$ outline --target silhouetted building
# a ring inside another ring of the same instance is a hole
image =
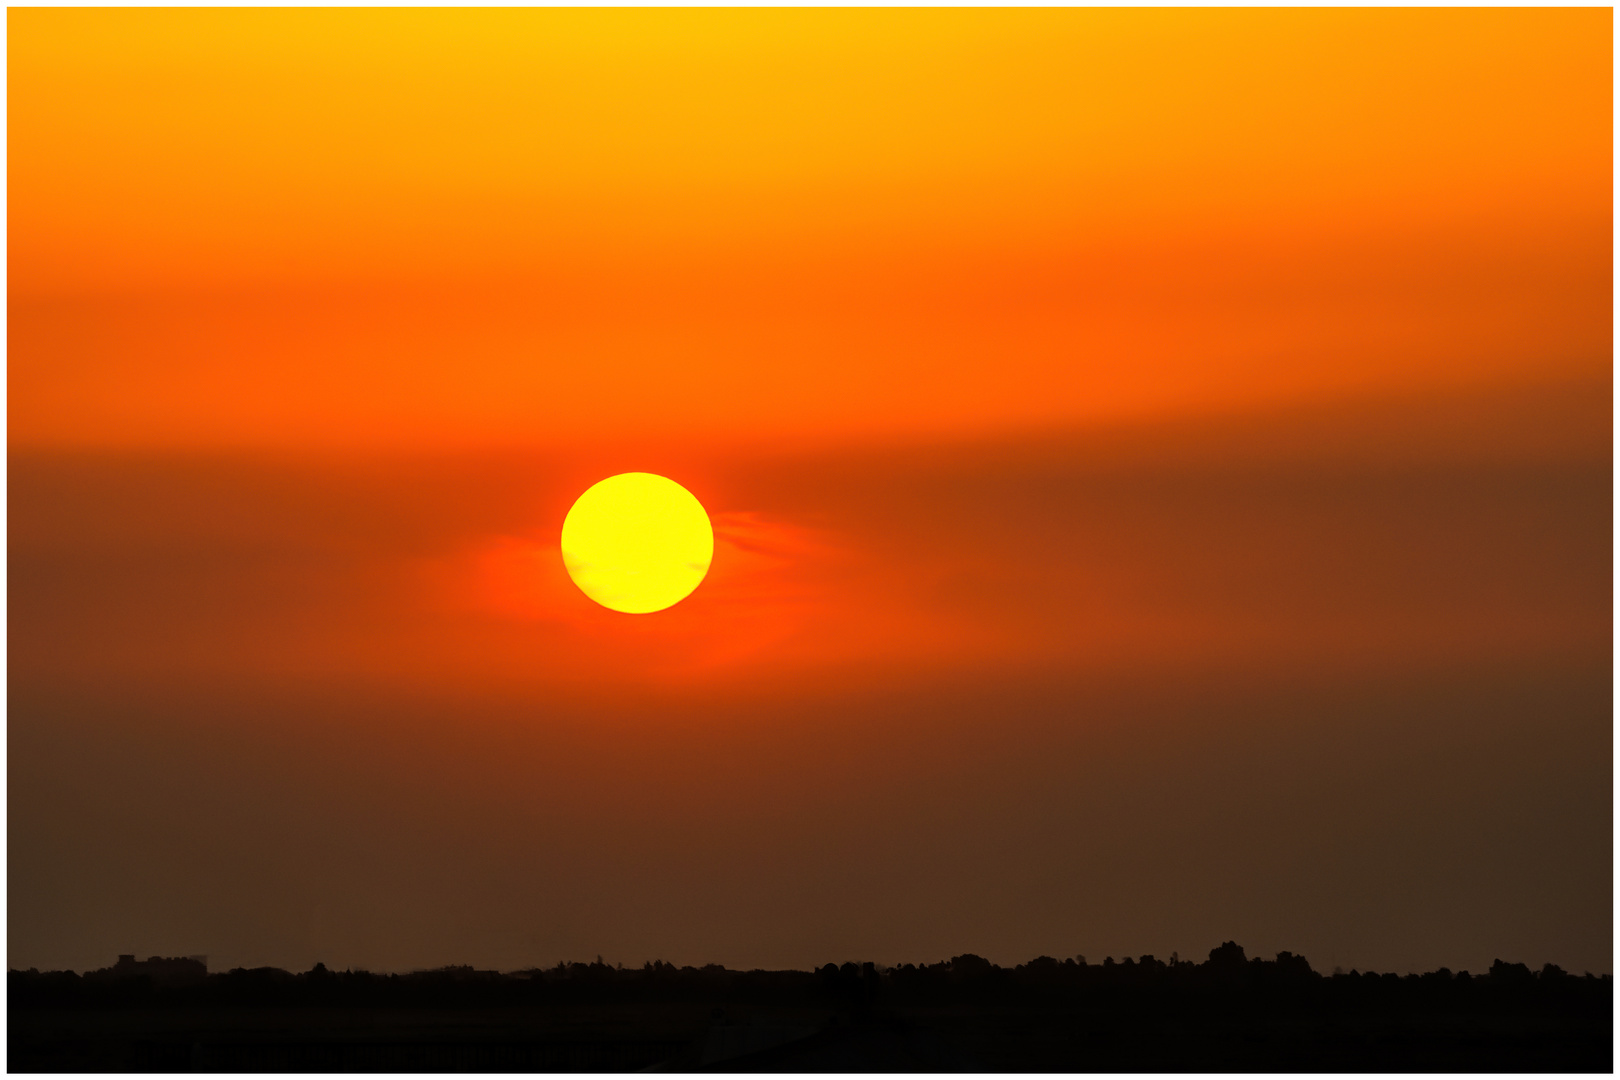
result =
[[[144,961],[137,961],[134,954],[120,954],[117,962],[109,971],[114,978],[150,977],[155,985],[184,985],[204,982],[207,976],[206,955],[169,958],[153,956]]]

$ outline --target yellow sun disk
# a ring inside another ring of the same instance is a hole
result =
[[[627,613],[648,613],[666,609],[689,595],[705,577],[713,557],[713,531],[708,516],[699,501],[680,485],[654,473],[618,474],[595,484],[579,497],[565,518],[560,539],[564,565],[576,585],[589,597],[609,609]]]

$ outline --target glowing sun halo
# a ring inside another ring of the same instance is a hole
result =
[[[589,597],[609,609],[627,613],[649,613],[668,608],[689,595],[706,576],[712,560],[714,544],[712,525],[703,507],[693,495],[674,481],[651,473],[634,472],[608,477],[589,488],[578,498],[563,521],[561,547],[565,567],[576,585]]]

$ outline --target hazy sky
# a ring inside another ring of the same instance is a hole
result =
[[[527,966],[574,958],[799,967],[831,961],[1203,953],[1223,940],[1304,953],[1318,968],[1486,968],[1494,958],[1612,970],[1611,12],[1605,11],[168,11],[23,9],[9,12],[8,964],[98,968],[122,953],[209,954],[211,966]],[[672,476],[705,503],[717,530],[713,571],[688,600],[653,616],[607,612],[569,583],[556,546],[563,513],[590,483],[628,469]]]

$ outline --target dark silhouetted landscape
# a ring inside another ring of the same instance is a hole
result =
[[[205,958],[121,958],[113,967],[86,972],[9,972],[9,1066],[12,1071],[1403,1071],[1612,1071],[1612,978],[1498,961],[1481,974],[1442,969],[1420,975],[1314,970],[1306,958],[1283,952],[1266,961],[1227,941],[1199,962],[1177,958],[1038,958],[1008,969],[971,954],[928,965],[828,964],[814,971],[744,971],[654,963],[627,969],[598,961],[504,973],[458,966],[406,974],[262,968],[207,973]]]

